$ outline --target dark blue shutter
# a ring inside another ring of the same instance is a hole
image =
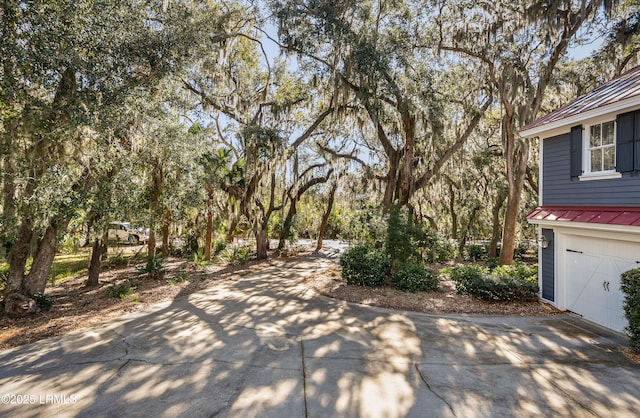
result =
[[[634,152],[634,122],[635,116],[634,112],[630,112],[618,115],[616,122],[616,171],[621,173],[634,171],[634,159],[636,160],[635,165],[636,168],[640,168],[640,161]]]
[[[635,119],[634,126],[635,124],[634,135],[634,168],[636,171],[640,171],[640,110],[635,112]]]
[[[570,141],[570,154],[570,173],[571,177],[577,177],[582,175],[582,126],[580,125],[571,128]]]

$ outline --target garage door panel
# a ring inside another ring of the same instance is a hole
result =
[[[567,236],[566,245],[565,297],[567,309],[583,316],[584,318],[622,332],[627,322],[622,307],[624,296],[620,289],[620,273],[639,267],[636,262],[640,257],[640,244],[622,241],[573,236]]]
[[[568,275],[568,289],[572,289],[567,295],[567,309],[578,314],[591,318],[606,315],[606,306],[601,306],[601,294],[603,290],[601,284],[602,275],[601,271],[602,257],[586,254],[583,252],[568,252],[568,267],[572,274]]]

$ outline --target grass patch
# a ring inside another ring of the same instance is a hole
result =
[[[71,256],[56,256],[53,263],[49,276],[49,277],[53,284],[56,281],[62,280],[80,274],[88,272],[88,269],[90,261],[90,254],[76,254]]]

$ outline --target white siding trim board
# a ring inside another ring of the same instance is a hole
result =
[[[536,136],[543,137],[550,137],[569,132],[571,127],[579,124],[583,124],[590,119],[611,117],[615,119],[616,115],[619,113],[629,112],[640,109],[640,96],[636,96],[631,98],[617,102],[613,104],[582,113],[530,129],[519,132],[520,136],[526,138],[531,138]]]
[[[621,237],[614,239],[621,239],[631,241],[640,242],[640,226],[623,225],[603,224],[565,221],[559,221],[528,219],[529,223],[556,230],[565,230],[572,234],[578,234],[588,236],[600,236],[605,238],[612,234],[621,234]],[[598,234],[599,231],[603,234]]]

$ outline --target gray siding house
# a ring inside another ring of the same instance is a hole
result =
[[[620,273],[640,266],[640,67],[637,67],[526,126],[519,132],[523,138],[540,138],[540,186],[539,207],[526,216],[528,221],[539,226],[539,280],[542,299],[561,309],[573,312],[592,322],[617,331],[622,331],[627,324],[622,307],[624,296],[620,289]]]

